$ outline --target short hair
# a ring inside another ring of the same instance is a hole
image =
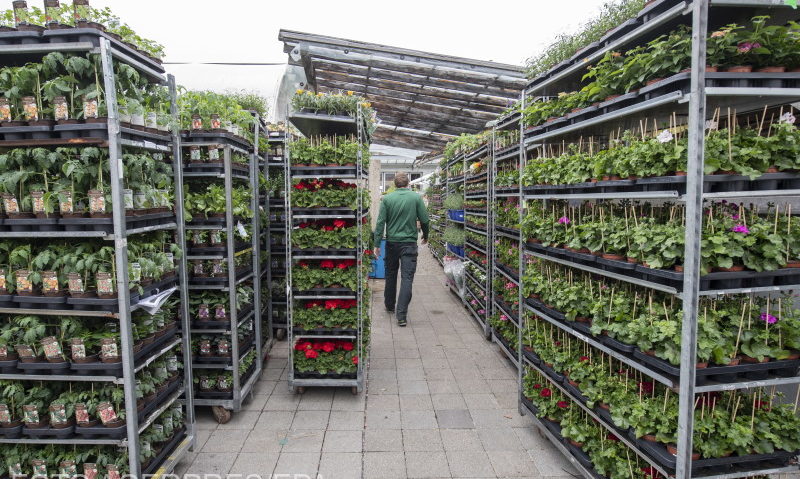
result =
[[[394,183],[397,188],[402,188],[407,187],[409,183],[409,179],[407,173],[403,172],[400,172],[395,174]]]

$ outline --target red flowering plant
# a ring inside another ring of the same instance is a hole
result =
[[[334,219],[336,220],[321,220],[299,223],[296,228],[292,233],[292,243],[295,248],[303,249],[318,248],[355,248],[357,243],[358,231],[353,220]],[[367,229],[361,226],[364,230],[365,237],[369,233]]]
[[[291,198],[292,206],[296,208],[345,208],[356,209],[358,196],[360,193],[367,207],[368,205],[368,194],[366,190],[358,190],[356,184],[346,182],[336,179],[313,179],[309,180],[299,180],[294,183]]]
[[[357,324],[357,300],[353,299],[331,299],[327,300],[315,300],[303,302],[300,301],[296,302],[293,312],[293,322],[294,326],[302,329],[308,330],[328,328],[347,329],[354,329]]]
[[[356,263],[355,259],[341,259],[339,260],[305,261],[298,261],[294,266],[292,272],[293,283],[296,290],[303,291],[307,291],[316,288],[345,288],[355,291],[358,283]],[[366,275],[366,270],[362,272]]]
[[[571,401],[562,394],[560,390],[551,386],[549,382],[544,386],[531,399],[534,404],[539,410],[539,417],[547,419],[559,423],[567,414],[572,405]]]
[[[301,338],[294,345],[294,363],[296,371],[301,373],[314,372],[325,374],[334,374],[353,373],[357,371],[359,359],[356,345],[351,341],[338,340],[322,341],[318,340],[312,341],[305,340]]]

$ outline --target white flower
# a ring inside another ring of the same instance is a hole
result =
[[[658,141],[661,143],[665,143],[669,142],[673,140],[673,136],[671,132],[668,130],[663,130],[657,137]]]
[[[705,129],[707,130],[711,130],[713,131],[718,129],[718,122],[714,120],[707,120],[705,123]]]
[[[788,112],[783,114],[780,118],[780,122],[783,123],[789,124],[793,124],[797,121],[796,120],[795,116],[790,112]]]

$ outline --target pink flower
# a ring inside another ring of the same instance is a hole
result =
[[[559,217],[558,223],[567,225],[571,222],[569,218],[565,216],[564,216],[560,218]]]
[[[739,43],[737,49],[739,53],[747,53],[753,48],[753,44],[752,44],[748,42],[741,42],[743,43]]]
[[[747,234],[749,234],[749,229],[744,225],[742,224],[738,224],[732,228],[731,231],[738,233]]]
[[[474,299],[472,300],[471,301],[471,305],[473,305],[474,306],[478,304],[478,301]]]
[[[479,309],[477,312],[477,313],[482,315],[486,313],[487,312],[483,309]]]
[[[778,320],[778,318],[770,314],[766,313],[762,313],[760,316],[760,319],[768,324],[775,324]]]
[[[508,321],[509,318],[504,314],[501,314],[499,318],[501,322],[502,321]]]

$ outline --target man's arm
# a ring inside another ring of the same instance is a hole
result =
[[[385,205],[383,201],[381,201],[376,227],[374,234],[374,246],[373,250],[376,257],[380,256],[380,248],[381,242],[384,236],[385,230],[386,216]]]
[[[426,243],[428,239],[429,229],[429,218],[425,204],[421,196],[419,196],[417,203],[417,218],[421,225],[422,233],[422,237],[423,243]]]

